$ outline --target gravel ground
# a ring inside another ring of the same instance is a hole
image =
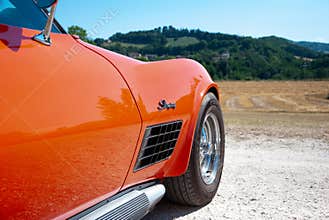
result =
[[[216,196],[212,202],[203,208],[192,208],[172,204],[164,199],[146,219],[279,219],[329,219],[329,115],[294,115],[284,114],[274,119],[277,123],[280,119],[282,123],[272,124],[264,119],[274,116],[265,114],[261,115],[255,114],[228,115],[226,151],[224,170],[220,187]],[[298,116],[299,123],[291,123],[292,121],[296,122]],[[240,121],[248,121],[242,125]],[[257,118],[257,123],[251,122]]]

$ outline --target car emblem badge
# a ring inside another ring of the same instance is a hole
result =
[[[176,109],[176,104],[174,103],[167,103],[167,101],[165,100],[161,100],[158,105],[159,105],[158,108],[159,111],[174,109]]]

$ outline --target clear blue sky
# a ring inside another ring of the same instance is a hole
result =
[[[273,35],[299,41],[304,40],[308,41],[329,42],[329,0],[215,0],[99,0],[87,1],[59,0],[59,4],[57,10],[57,18],[62,25],[66,28],[71,25],[75,24],[87,29],[92,37],[100,37],[107,38],[116,32],[120,32],[124,33],[135,30],[146,30],[155,28],[161,26],[172,25],[178,28],[198,28],[205,31],[226,33],[247,36],[259,37]]]

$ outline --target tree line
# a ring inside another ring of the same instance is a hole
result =
[[[271,79],[282,80],[291,79],[295,80],[308,79],[329,79],[329,54],[322,53],[297,44],[289,40],[273,36],[260,38],[243,37],[241,36],[218,33],[211,33],[199,30],[179,29],[169,26],[156,28],[152,30],[130,32],[125,34],[121,33],[117,33],[107,39],[99,38],[93,39],[89,39],[86,31],[76,25],[69,28],[69,34],[77,34],[82,39],[98,46],[145,61],[161,60],[182,57],[190,58],[196,60],[206,67],[211,76],[216,80],[221,79],[248,80],[264,80]]]

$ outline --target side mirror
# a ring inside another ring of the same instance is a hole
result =
[[[40,8],[48,8],[55,4],[57,1],[58,0],[35,0],[36,5]]]
[[[51,7],[46,25],[44,29],[41,33],[34,36],[33,39],[38,42],[47,46],[49,46],[51,45],[51,41],[50,36],[53,24],[55,13],[56,6],[57,0],[34,0],[36,4],[39,8],[45,9],[49,7]]]

